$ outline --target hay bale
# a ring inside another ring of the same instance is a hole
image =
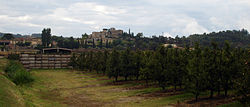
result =
[[[60,61],[55,61],[54,63],[56,64],[60,64],[62,62]]]
[[[39,67],[36,66],[31,68],[35,69],[40,69],[42,67],[40,67]]]
[[[51,64],[55,64],[55,61],[50,61],[47,63]]]
[[[21,61],[22,64],[29,64],[29,61]]]
[[[55,64],[55,67],[61,67],[61,64]]]
[[[35,57],[29,57],[29,60],[35,60]]]
[[[42,57],[48,57],[48,55],[44,54],[42,54]]]
[[[62,67],[60,66],[56,67],[58,66],[54,67],[57,69],[60,69]]]
[[[30,59],[27,57],[21,57],[20,60],[23,61],[28,61]]]
[[[37,55],[34,56],[36,57],[42,57],[42,55],[41,54],[37,54]]]
[[[61,64],[62,67],[68,67],[68,64]]]
[[[56,58],[60,58],[62,56],[60,55],[55,55]]]
[[[48,60],[50,61],[54,61],[56,59],[52,57],[49,57]]]
[[[69,67],[62,67],[60,68],[66,69]]]
[[[55,58],[55,61],[61,61],[61,58]]]
[[[49,64],[48,67],[54,67],[54,64]]]
[[[43,64],[45,63],[41,64],[43,68],[44,67],[48,67],[50,65],[48,64]]]
[[[35,57],[35,55],[33,54],[29,54],[29,57]]]
[[[34,64],[35,63],[35,59],[34,61],[29,61],[30,64]]]
[[[49,61],[47,60],[42,60],[43,65],[44,64],[48,64]]]
[[[69,63],[66,61],[61,61],[62,64]]]
[[[69,60],[66,58],[61,58],[62,62],[63,61]]]
[[[67,58],[71,57],[71,55],[61,55],[62,58]]]
[[[40,57],[36,57],[36,61],[41,61],[43,59]]]
[[[53,55],[47,55],[50,57],[56,57]]]
[[[41,64],[43,62],[41,61],[35,61],[36,64]]]
[[[35,64],[29,64],[29,67],[35,67]]]
[[[42,67],[42,64],[35,64],[35,67]]]
[[[28,54],[21,54],[21,57],[28,57],[30,55]]]
[[[54,67],[47,67],[50,69],[54,69],[56,67],[52,66]]]
[[[48,60],[48,57],[42,57],[42,60]]]

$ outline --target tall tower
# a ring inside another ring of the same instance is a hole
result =
[[[129,29],[129,36],[130,34],[130,27]]]

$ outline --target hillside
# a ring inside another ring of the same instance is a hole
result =
[[[248,32],[249,31],[242,29],[244,30],[231,30],[215,32],[200,34],[194,34],[187,37],[183,36],[183,37],[176,36],[175,38],[161,36],[157,36],[147,37],[142,35],[142,34],[134,36],[124,33],[124,35],[120,38],[116,40],[112,43],[110,47],[113,48],[115,47],[119,49],[127,49],[125,48],[129,47],[132,49],[137,49],[148,50],[146,49],[155,50],[159,45],[166,44],[175,44],[180,47],[186,47],[184,46],[194,47],[195,42],[199,43],[201,47],[210,47],[212,42],[216,42],[221,49],[224,45],[225,41],[229,41],[231,47],[238,48],[236,47],[245,48],[250,48],[250,36]]]
[[[0,106],[3,107],[23,107],[25,106],[24,102],[24,98],[23,100],[21,93],[19,91],[17,86],[12,82],[4,76],[1,73],[0,76],[0,88],[1,86],[0,91]]]
[[[18,107],[24,107],[25,105],[24,100],[17,86],[11,81],[3,75],[3,70],[6,65],[8,62],[8,60],[6,59],[0,59],[0,88],[1,86],[0,91],[0,107],[5,107],[9,106],[14,107],[20,106]]]
[[[248,31],[243,29],[243,30],[238,31],[234,30],[232,31],[228,30],[226,31],[214,32],[207,34],[206,33],[202,34],[197,34],[191,35],[187,38],[189,43],[192,44],[195,42],[199,42],[201,46],[210,46],[211,42],[217,42],[219,47],[223,47],[224,43],[224,41],[228,41],[230,42],[232,47],[233,47],[250,48],[250,36],[248,32]]]

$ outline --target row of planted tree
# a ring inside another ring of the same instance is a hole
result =
[[[236,49],[230,48],[230,44],[226,42],[223,49],[217,47],[216,43],[211,43],[211,47],[207,48],[201,48],[197,43],[194,48],[177,49],[171,48],[159,47],[157,50],[153,51],[148,50],[144,51],[139,50],[133,51],[129,49],[124,50],[120,51],[113,49],[112,52],[107,51],[101,52],[92,52],[82,53],[79,55],[74,54],[71,59],[71,65],[76,69],[93,72],[102,73],[107,76],[114,79],[115,82],[120,78],[124,78],[125,82],[129,79],[138,80],[145,80],[147,84],[153,81],[159,85],[164,91],[167,86],[173,86],[176,91],[177,86],[187,91],[193,93],[196,97],[196,101],[201,92],[209,91],[211,99],[213,97],[215,92],[219,95],[223,93],[224,96],[228,96],[228,91],[233,91],[235,95],[240,95],[243,102],[249,102],[250,79],[249,62],[250,59],[249,50],[243,49]]]

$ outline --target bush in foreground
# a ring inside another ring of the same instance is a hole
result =
[[[10,78],[15,84],[19,85],[29,83],[33,81],[34,81],[34,79],[30,73],[31,72],[26,71],[21,64],[15,61],[10,61],[7,66],[5,70],[6,73],[8,78]]]

